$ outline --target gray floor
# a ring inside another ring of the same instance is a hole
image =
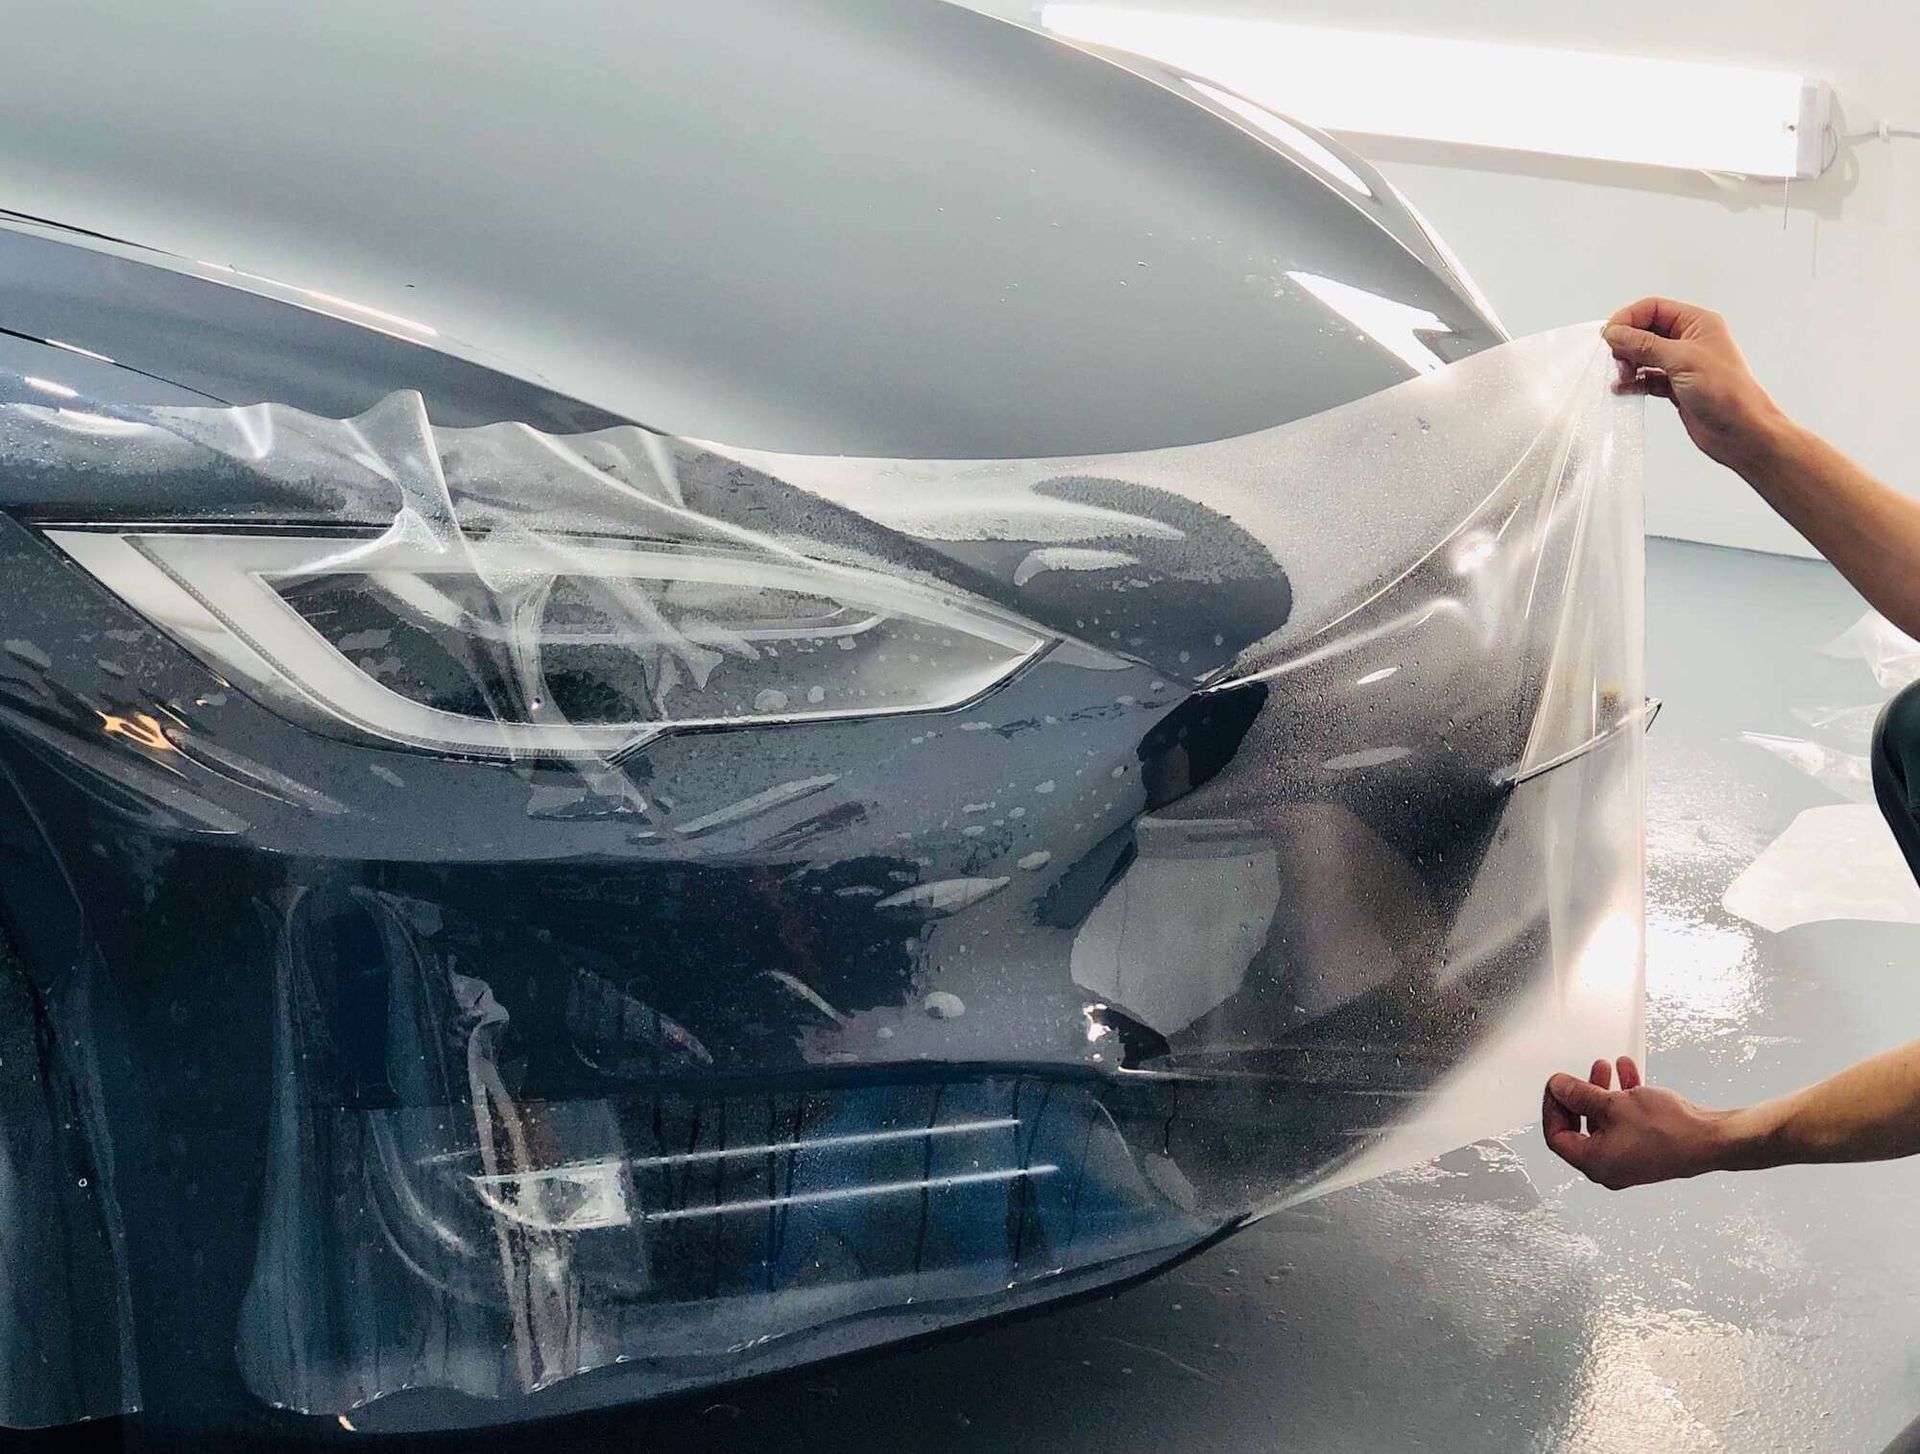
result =
[[[627,1447],[740,1450],[1295,1451],[1581,1451],[1850,1451],[1879,1448],[1920,1406],[1920,1250],[1914,1246],[1920,1163],[1718,1177],[1613,1196],[1571,1178],[1531,1132],[1273,1218],[1169,1275],[1120,1296],[937,1346],[775,1380],[708,1406],[645,1414],[600,1429]],[[1803,736],[1793,708],[1859,704],[1880,696],[1864,666],[1815,653],[1862,610],[1831,570],[1817,564],[1656,541],[1649,560],[1650,685],[1668,703],[1651,739],[1650,1047],[1655,1076],[1706,1102],[1728,1103],[1781,1091],[1920,1031],[1920,928],[1829,922],[1766,935],[1720,909],[1724,887],[1801,809],[1837,799],[1786,764],[1736,739],[1743,729]]]

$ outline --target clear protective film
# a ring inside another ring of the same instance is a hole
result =
[[[0,1199],[13,1300],[0,1305],[0,1338],[64,1366],[59,1397],[0,1384],[0,1423],[45,1423],[232,1384],[254,1402],[380,1429],[517,1419],[699,1386],[985,1317],[1146,1272],[1279,1204],[1521,1123],[1547,1073],[1640,1044],[1643,679],[1638,418],[1590,327],[1513,342],[1343,407],[1247,438],[1114,457],[965,462],[764,455],[622,427],[560,438],[515,423],[444,429],[407,393],[347,421],[285,409],[0,403],[0,783],[11,795],[0,875],[10,997],[41,1027],[34,1059],[6,1053]],[[66,919],[31,909],[58,889]]]
[[[1722,902],[1727,911],[1773,934],[1813,922],[1844,920],[1920,925],[1920,887],[1877,805],[1872,759],[1874,734],[1891,698],[1920,679],[1920,643],[1871,610],[1821,650],[1825,656],[1862,662],[1877,692],[1862,682],[1857,694],[1870,700],[1794,709],[1810,735],[1803,737],[1746,731],[1738,739],[1779,758],[1846,802],[1804,809],[1727,887]]]

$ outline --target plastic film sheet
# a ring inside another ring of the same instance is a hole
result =
[[[1877,684],[1890,695],[1920,679],[1920,642],[1909,636],[1877,612],[1868,611],[1852,626],[1824,648],[1825,654],[1843,660],[1858,659],[1864,662]]]
[[[1874,800],[1870,755],[1874,726],[1888,697],[1920,678],[1920,645],[1876,612],[1870,611],[1821,650],[1829,657],[1863,661],[1881,691],[1872,700],[1857,705],[1798,708],[1794,713],[1812,735],[1805,737],[1747,731],[1740,740],[1780,758],[1832,792],[1855,803],[1871,804]],[[1902,863],[1896,853],[1888,861]]]
[[[1862,704],[1795,709],[1811,735],[1805,738],[1745,731],[1742,740],[1775,755],[1848,802],[1803,811],[1728,888],[1722,901],[1729,912],[1774,933],[1811,922],[1850,920],[1920,924],[1920,888],[1875,804],[1871,760],[1873,732],[1888,699],[1920,678],[1920,644],[1872,610],[1822,649],[1826,656],[1863,662],[1880,691]]]
[[[346,421],[286,409],[0,405],[0,752],[16,797],[1,875],[10,995],[40,1028],[32,1057],[5,1056],[1,1337],[61,1370],[31,1391],[0,1382],[0,1421],[45,1424],[152,1400],[235,1398],[377,1428],[490,1422],[693,1387],[960,1322],[1133,1275],[1285,1201],[1506,1128],[1527,1117],[1551,1068],[1637,1047],[1641,993],[1642,650],[1637,405],[1612,393],[1607,355],[1586,327],[1509,344],[1391,390],[1263,434],[1182,449],[1074,460],[943,462],[768,456],[621,427],[562,439],[515,424],[443,429],[406,393]],[[65,937],[31,904],[64,893]]]
[[[1807,923],[1841,920],[1920,924],[1920,891],[1877,809],[1869,804],[1843,804],[1804,810],[1729,887],[1722,902],[1729,912],[1775,934]]]

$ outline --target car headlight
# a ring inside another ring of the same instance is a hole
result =
[[[59,525],[45,536],[117,595],[247,691],[317,730],[349,728],[416,749],[480,756],[608,756],[672,728],[930,711],[955,707],[989,690],[1045,650],[1054,638],[1014,616],[939,583],[817,558],[762,533],[708,530],[689,538],[642,539],[543,526],[537,489],[517,509],[458,519],[442,484],[443,506],[412,498],[404,479],[390,529],[356,535],[337,528]],[[277,409],[275,451],[348,479],[374,468],[375,481],[437,470],[418,449],[365,450],[366,421],[326,421]],[[418,411],[387,402],[377,413],[417,420],[417,439],[493,479],[533,476],[563,450],[528,429],[433,432]],[[155,411],[148,422],[50,423],[57,430],[107,436],[117,469],[146,452],[189,449],[243,411]],[[605,461],[585,458],[567,473],[605,491],[618,486]],[[650,502],[673,523],[672,499]]]

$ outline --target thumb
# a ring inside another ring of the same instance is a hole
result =
[[[1645,330],[1617,324],[1608,326],[1603,332],[1603,338],[1616,356],[1637,368],[1655,368],[1671,373],[1677,368],[1683,357],[1684,343]]]
[[[1604,1112],[1615,1094],[1580,1078],[1560,1072],[1551,1077],[1547,1084],[1548,1094],[1563,1107],[1577,1115],[1594,1115]]]

